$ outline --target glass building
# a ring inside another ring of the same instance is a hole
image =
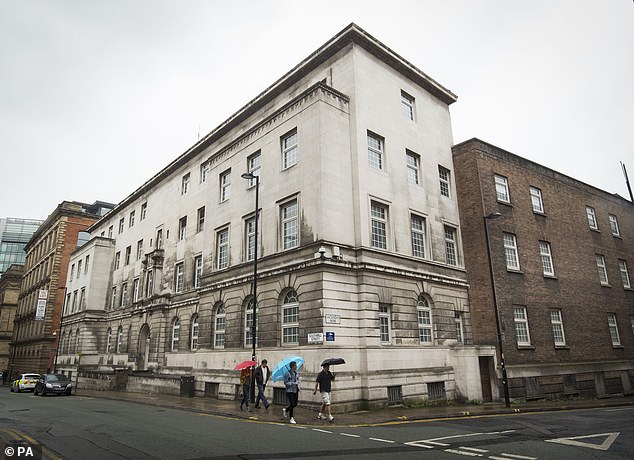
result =
[[[2,218],[0,221],[0,277],[6,271],[11,264],[24,264],[25,260],[25,255],[24,248],[43,221],[39,220],[15,218]]]

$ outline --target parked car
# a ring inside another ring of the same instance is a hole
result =
[[[36,395],[46,396],[48,394],[63,394],[67,396],[71,395],[72,389],[72,385],[68,377],[62,374],[48,374],[40,377],[37,382],[33,391],[35,396]]]
[[[10,389],[11,392],[32,391],[34,390],[37,381],[41,378],[40,374],[32,373],[27,373],[23,374],[20,374],[19,377],[12,382]]]

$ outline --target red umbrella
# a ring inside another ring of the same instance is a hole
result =
[[[257,361],[249,360],[237,364],[234,368],[236,370],[240,370],[252,367],[257,365]]]

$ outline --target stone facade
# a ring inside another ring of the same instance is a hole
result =
[[[10,357],[10,342],[12,337],[14,320],[19,297],[21,281],[23,273],[23,266],[14,264],[9,266],[0,279],[0,372],[8,372]],[[9,377],[5,376],[5,381]]]
[[[474,138],[456,146],[453,150],[467,274],[469,280],[474,344],[496,345],[495,314],[485,240],[484,217],[496,212],[502,216],[487,221],[493,273],[500,317],[511,398],[561,397],[561,395],[631,393],[634,374],[634,294],[631,269],[634,264],[634,205],[626,199],[600,190]],[[605,281],[600,280],[598,256],[605,266]],[[588,213],[593,213],[596,225],[591,226]]]
[[[460,240],[461,230],[453,176],[449,106],[456,96],[353,24],[349,26],[121,202],[113,211],[89,228],[94,238],[71,255],[70,266],[91,259],[86,277],[66,281],[67,292],[86,289],[86,305],[66,304],[63,334],[69,341],[59,358],[63,372],[123,368],[150,373],[142,385],[147,390],[152,374],[162,379],[157,391],[172,377],[194,375],[197,394],[233,399],[238,376],[233,366],[251,357],[254,198],[258,192],[257,355],[273,365],[286,356],[301,355],[306,361],[301,371],[310,388],[323,358],[341,355],[347,364],[337,369],[336,401],[342,407],[359,407],[435,399],[482,399],[483,387],[495,387],[495,382],[481,382],[478,357],[494,358],[493,346],[473,346],[470,306]],[[259,187],[239,176],[248,171],[259,176]],[[283,384],[275,382],[269,391],[278,394]],[[310,403],[310,392],[302,392],[303,403]]]

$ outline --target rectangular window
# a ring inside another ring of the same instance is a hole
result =
[[[81,288],[80,295],[79,310],[85,310],[86,306],[86,288],[84,287],[85,288]]]
[[[421,217],[415,215],[411,215],[411,231],[412,253],[414,257],[425,258],[425,219]]]
[[[248,157],[247,162],[247,169],[248,173],[252,174],[254,177],[249,179],[248,186],[252,187],[256,185],[256,181],[255,177],[259,178],[261,171],[261,154],[259,151]]]
[[[514,307],[513,311],[514,313],[514,321],[516,334],[517,344],[520,345],[530,345],[530,338],[528,324],[527,313],[525,307]]]
[[[388,212],[387,207],[379,203],[372,201],[371,204],[371,245],[376,248],[383,249],[387,249],[387,234]]]
[[[282,244],[284,250],[296,247],[299,245],[298,213],[298,203],[296,199],[286,203],[281,206],[281,214]]]
[[[520,266],[519,261],[517,247],[516,236],[508,233],[504,233],[504,246],[507,270],[520,270]]]
[[[111,226],[113,225],[109,226],[108,231],[108,238],[110,238],[110,240],[113,236],[113,226]]]
[[[133,281],[133,302],[137,302],[139,300],[140,290],[140,279],[136,277]]]
[[[127,303],[127,289],[128,285],[127,283],[123,283],[122,286],[120,302],[120,307],[125,307]]]
[[[625,260],[619,260],[619,268],[622,282],[624,289],[630,289],[631,287],[627,263]]]
[[[196,231],[199,232],[203,231],[204,227],[205,217],[205,208],[204,206],[200,208],[199,208],[197,212],[197,226]]]
[[[231,169],[230,169],[220,174],[220,202],[225,202],[230,198],[231,192]]]
[[[226,321],[224,313],[220,314],[217,314],[215,322],[214,339],[214,348],[224,348],[225,340],[225,325]]]
[[[118,232],[119,234],[123,233],[124,229],[125,219],[123,218],[121,218],[119,222],[119,227]]]
[[[72,312],[75,312],[77,307],[77,300],[78,292],[76,289],[73,293]],[[116,288],[112,288],[114,289],[115,296],[116,294]]]
[[[140,220],[144,220],[147,216],[147,203],[144,203],[141,205],[141,209]]]
[[[510,203],[510,197],[508,185],[508,179],[505,177],[497,175],[494,175],[495,184],[497,200],[506,203]]]
[[[71,282],[75,275],[75,264],[72,264],[70,274],[69,280],[70,280]],[[115,268],[117,268],[116,266]]]
[[[85,261],[84,274],[88,273],[89,264],[90,256],[91,255],[87,255]]]
[[[283,306],[283,315],[282,319],[283,325],[283,344],[299,344],[299,307],[297,303]]]
[[[616,315],[612,313],[608,313],[608,324],[612,342],[612,346],[619,346],[621,345]]]
[[[82,260],[79,260],[77,264],[77,278],[79,278],[81,274],[82,266]]]
[[[175,292],[178,293],[182,292],[184,287],[184,265],[181,261],[181,263],[177,263],[175,267]]]
[[[202,255],[197,255],[199,256],[194,257],[194,286],[195,288],[199,288],[201,284],[201,281],[203,269],[203,264]]]
[[[550,243],[544,241],[540,241],[539,244],[541,263],[542,261],[543,274],[546,276],[553,276],[555,275]]]
[[[178,239],[179,241],[183,241],[185,239],[186,235],[187,220],[187,216],[185,216],[179,219],[178,234]],[[158,243],[158,237],[157,239],[157,245]]]
[[[406,154],[407,170],[408,182],[417,185],[419,184],[419,174],[420,156],[408,150],[407,149]]]
[[[403,91],[401,92],[402,111],[406,118],[412,121],[414,120],[414,106],[415,98]]]
[[[217,269],[223,269],[228,267],[229,257],[229,230],[226,228],[217,232],[216,237],[216,251]]]
[[[136,259],[137,261],[142,259],[143,255],[143,240],[139,240],[138,242],[137,240],[136,255]]]
[[[120,255],[121,257],[120,251],[117,251],[115,255],[115,262],[114,266],[115,270],[119,269],[120,265]]]
[[[445,238],[445,250],[446,262],[447,264],[457,266],[458,264],[458,256],[456,242],[456,230],[449,226],[444,226]]]
[[[130,212],[129,217],[129,227],[133,227],[135,222],[135,212],[134,210]]]
[[[456,335],[456,339],[458,343],[463,344],[464,342],[463,322],[462,318],[462,314],[459,312],[455,312],[455,319]]]
[[[389,306],[384,304],[379,304],[379,315],[380,337],[380,341],[383,343],[390,343],[390,317]]]
[[[383,160],[384,142],[383,138],[369,132],[367,133],[368,151],[368,157],[369,165],[377,169],[382,170],[384,166],[383,165]]]
[[[148,298],[153,296],[153,279],[154,279],[152,270],[148,270],[146,274],[146,281],[145,285],[146,289],[146,297]]]
[[[617,218],[614,214],[609,214],[609,222],[611,230],[613,236],[620,236],[620,232]]]
[[[158,229],[157,231],[156,238],[156,249],[162,249],[163,245],[163,231],[162,229]],[[186,217],[185,219],[185,225],[186,223]]]
[[[534,187],[530,187],[530,195],[532,206],[533,211],[537,213],[544,213],[544,209],[541,191],[540,189]]]
[[[563,325],[561,310],[550,310],[550,316],[553,335],[554,343],[555,346],[565,346],[566,344],[564,332]]]
[[[297,131],[293,130],[292,132],[285,135],[281,138],[282,162],[282,169],[286,169],[296,164],[297,162]]]
[[[431,311],[426,303],[424,306],[419,305],[417,309],[419,336],[420,343],[432,343],[432,332]]]
[[[607,285],[609,284],[608,279],[604,256],[599,254],[595,254],[599,277],[601,285]]]
[[[207,161],[200,165],[200,181],[201,183],[206,182],[209,175],[210,169],[210,163]]]
[[[186,173],[182,178],[181,189],[181,194],[183,195],[187,193],[188,193],[189,189],[190,179],[190,173]]]
[[[114,309],[116,304],[117,290],[116,286],[114,287],[112,287],[111,292],[112,295],[110,304],[110,308],[113,309]]]
[[[596,218],[595,209],[589,206],[586,206],[586,210],[588,223],[590,228],[594,230],[598,230],[598,226]]]
[[[256,242],[255,237],[255,218],[249,218],[245,223],[245,240],[246,246],[245,250],[246,256],[246,260],[249,261],[253,260],[255,257]]]
[[[439,165],[439,175],[440,191],[441,195],[446,197],[450,197],[450,171],[443,167]]]
[[[127,246],[125,250],[125,265],[129,265],[130,264],[131,256],[131,246]]]

